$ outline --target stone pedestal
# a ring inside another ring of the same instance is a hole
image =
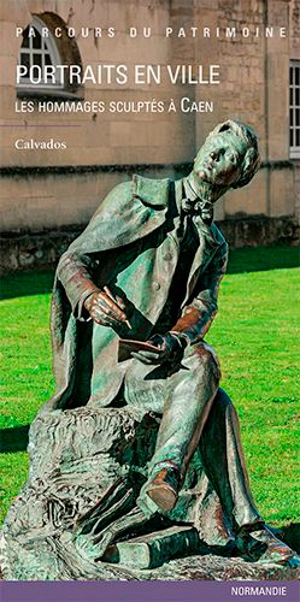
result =
[[[160,418],[153,414],[143,414],[129,408],[114,408],[92,409],[86,407],[63,412],[54,411],[37,418],[31,427],[29,438],[30,472],[28,481],[10,508],[4,524],[1,544],[4,578],[10,580],[59,580],[174,579],[178,580],[205,579],[295,579],[295,569],[272,566],[264,567],[256,563],[249,563],[229,555],[235,553],[225,529],[219,541],[209,541],[209,533],[205,534],[197,514],[201,502],[207,516],[207,524],[211,525],[215,500],[202,469],[200,456],[196,451],[174,512],[165,517],[158,516],[144,526],[146,535],[145,541],[149,549],[167,538],[170,528],[177,542],[178,552],[170,555],[171,560],[162,554],[153,564],[162,564],[145,570],[116,562],[112,563],[89,556],[75,539],[83,516],[89,516],[96,509],[106,504],[105,542],[114,543],[113,535],[123,519],[119,501],[128,489],[131,495],[126,497],[128,517],[138,515],[135,504],[140,488],[146,479],[148,463],[153,455]],[[178,543],[181,531],[186,539],[186,532],[192,529],[193,540],[190,546],[184,541]],[[114,510],[109,498],[117,491],[118,495],[116,506],[115,523],[110,523]],[[157,544],[150,534],[158,531]],[[176,525],[182,524],[177,533]],[[194,534],[199,543],[196,547]],[[133,538],[129,532],[126,539]]]

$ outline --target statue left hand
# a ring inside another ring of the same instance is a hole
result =
[[[163,335],[157,334],[153,335],[147,342],[148,342],[157,347],[158,351],[140,351],[132,353],[131,355],[145,364],[161,364],[170,361],[177,363],[181,361],[186,344],[186,340],[178,333],[167,332],[167,333]]]

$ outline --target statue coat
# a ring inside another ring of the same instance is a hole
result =
[[[168,179],[154,180],[134,175],[132,181],[123,183],[115,187],[103,201],[85,230],[70,246],[61,258],[56,272],[52,302],[51,325],[54,369],[57,385],[57,392],[47,405],[63,409],[94,402],[99,406],[107,406],[113,401],[121,386],[127,362],[117,364],[118,336],[146,340],[155,332],[155,325],[164,308],[179,255],[179,248],[177,235],[180,219],[180,205],[183,195],[182,180],[175,181]],[[198,309],[204,326],[210,323],[217,310],[217,294],[220,281],[226,269],[228,246],[215,224],[208,226],[198,216],[193,218],[198,230],[200,243],[186,281],[184,298],[180,311],[182,316],[192,307]],[[100,288],[106,284],[115,293],[121,294],[126,302],[133,310],[130,316],[132,331],[116,331],[111,328],[88,323],[84,313],[83,302],[95,285]],[[91,377],[87,362],[78,360],[95,352],[95,344],[97,348],[98,365],[96,389],[101,391],[101,395],[93,395],[92,391],[85,392],[82,400],[78,399],[78,383],[83,380],[89,388]],[[191,344],[199,342],[201,337],[200,330],[190,333]],[[98,328],[96,344],[93,337],[94,328]]]

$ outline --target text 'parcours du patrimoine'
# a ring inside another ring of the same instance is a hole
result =
[[[192,84],[197,85],[220,84],[220,65],[161,65],[137,64],[130,67],[124,64],[110,64],[88,65],[83,68],[79,65],[68,65],[64,64],[56,65],[46,65],[42,67],[39,65],[26,66],[21,64],[17,65],[16,78],[17,85],[27,84],[36,85],[52,84],[63,85],[67,80],[70,85],[83,85],[87,83],[102,85],[110,85],[112,84],[123,85],[130,83],[137,85],[162,84],[165,79],[173,84]]]

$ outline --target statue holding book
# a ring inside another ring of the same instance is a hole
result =
[[[151,180],[138,175],[113,189],[102,203],[85,230],[71,245],[59,261],[54,288],[51,320],[56,394],[41,410],[32,428],[31,443],[40,460],[32,461],[42,478],[41,466],[47,471],[44,458],[52,454],[46,439],[37,445],[39,433],[53,434],[52,444],[63,465],[58,471],[52,458],[51,480],[55,492],[48,496],[53,524],[64,524],[83,560],[138,565],[133,542],[148,542],[148,549],[161,549],[153,564],[169,560],[178,554],[197,554],[205,545],[223,548],[248,560],[292,565],[296,560],[294,552],[274,535],[261,518],[251,495],[240,437],[237,415],[230,399],[220,387],[220,367],[215,351],[205,341],[205,336],[217,311],[218,288],[226,269],[228,245],[213,221],[213,205],[228,189],[246,186],[256,172],[260,162],[256,136],[250,127],[229,119],[212,130],[196,157],[192,173],[180,180]],[[141,561],[144,569],[151,565],[150,558]],[[92,439],[100,448],[89,452]],[[75,462],[70,448],[79,453]]]

